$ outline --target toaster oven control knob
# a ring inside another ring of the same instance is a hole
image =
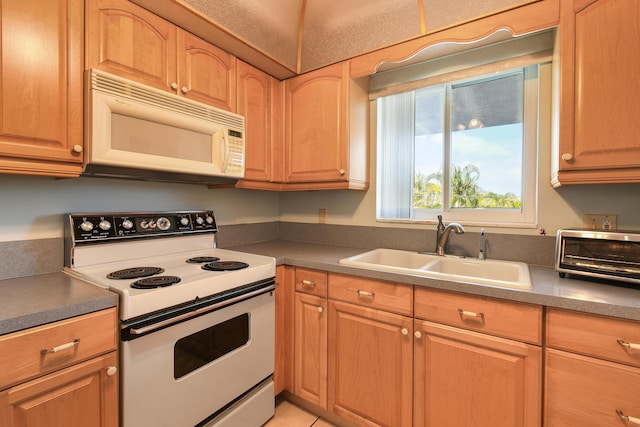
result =
[[[122,227],[128,230],[132,229],[134,225],[132,221],[129,219],[125,219],[122,223]]]
[[[84,220],[80,225],[81,230],[88,232],[92,231],[94,227],[93,223],[87,220]]]
[[[157,221],[157,225],[158,229],[163,230],[167,230],[170,228],[171,224],[170,220],[165,217],[159,217]]]
[[[111,228],[111,224],[108,220],[104,220],[104,219],[100,221],[99,225],[98,225],[101,230],[106,231],[110,230]]]

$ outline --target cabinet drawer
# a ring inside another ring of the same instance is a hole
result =
[[[327,297],[327,272],[323,271],[295,267],[295,291],[316,295],[322,297]]]
[[[629,364],[640,367],[640,322],[556,309],[547,309],[547,346],[593,356],[605,359]]]
[[[415,317],[462,328],[532,343],[540,345],[542,336],[542,307],[536,305],[500,300],[484,297],[416,287],[415,298]]]
[[[546,349],[545,394],[545,426],[572,426],[591,427],[632,425],[622,421],[616,412],[617,408],[625,415],[640,419],[640,369],[624,365],[551,349]]]
[[[0,389],[49,373],[76,363],[116,349],[117,345],[117,331],[116,308],[93,313],[6,335],[0,337]],[[75,339],[77,343],[73,344]]]
[[[413,287],[408,285],[399,284],[368,279],[353,276],[331,273],[329,276],[329,298],[334,299],[374,308],[406,315],[412,315],[413,295]]]

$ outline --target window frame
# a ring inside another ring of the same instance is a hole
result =
[[[520,210],[510,209],[454,208],[449,207],[441,210],[415,210],[411,198],[408,217],[388,217],[383,215],[383,208],[380,204],[382,199],[381,171],[383,160],[380,155],[384,152],[384,137],[381,132],[381,104],[379,99],[375,110],[378,136],[376,145],[378,157],[376,164],[376,221],[381,222],[432,223],[437,222],[437,215],[442,215],[449,221],[455,221],[468,225],[531,228],[537,227],[538,199],[538,132],[540,104],[541,74],[549,72],[548,67],[543,67],[539,64],[513,67],[513,69],[523,68],[524,72],[523,101],[523,129],[522,172],[523,182],[521,206]],[[489,76],[485,74],[446,83],[450,85],[455,85],[471,81],[482,81]],[[450,119],[450,106],[447,101],[445,113],[445,123]],[[449,152],[450,148],[450,142],[445,147],[445,161],[450,162]],[[411,187],[412,196],[416,168],[412,166]],[[443,187],[444,197],[448,197],[447,193]]]

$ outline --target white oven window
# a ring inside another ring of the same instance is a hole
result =
[[[246,344],[249,339],[249,314],[243,314],[195,333],[180,339],[174,344],[174,378],[178,379]]]
[[[198,161],[202,162],[212,158],[212,136],[204,133],[163,124],[144,119],[131,117],[115,113],[111,113],[111,149],[165,157],[170,158]],[[183,141],[188,141],[188,145],[184,145]]]

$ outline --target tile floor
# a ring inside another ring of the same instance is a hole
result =
[[[279,398],[276,404],[275,416],[270,420],[262,427],[335,427],[335,425],[299,407],[288,401]]]

